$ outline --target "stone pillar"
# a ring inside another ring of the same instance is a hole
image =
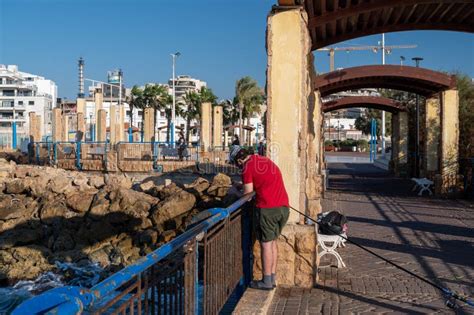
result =
[[[312,81],[314,74],[312,53],[311,49],[312,45],[307,23],[309,18],[303,9],[297,8],[284,11],[275,11],[268,16],[267,37],[267,51],[268,55],[267,78],[267,154],[280,168],[289,197],[291,205],[303,212],[308,212],[310,208],[319,208],[316,189],[320,186],[316,167],[319,154],[320,142],[318,132],[321,109],[318,101],[317,105],[313,90]],[[299,221],[299,216],[295,211],[290,211],[289,223],[295,223]]]
[[[62,139],[62,130],[61,109],[59,108],[54,108],[52,111],[52,141],[54,142],[61,141]]]
[[[110,142],[112,145],[116,143],[117,141],[116,137],[117,121],[117,113],[115,104],[110,106],[109,115],[109,126],[110,134],[109,132],[110,138]]]
[[[106,140],[106,117],[107,113],[104,109],[100,109],[97,114],[96,125],[96,130],[97,136],[96,141],[103,142],[107,141]]]
[[[30,142],[38,142],[42,140],[41,137],[41,116],[36,114],[35,112],[30,112],[29,115],[29,138]]]
[[[228,130],[225,130],[224,133],[224,140],[223,147],[224,145],[224,150],[227,149],[228,145],[228,139],[229,135],[228,134]]]
[[[426,172],[425,176],[432,178],[434,174],[438,172],[439,168],[439,154],[440,132],[441,127],[440,124],[440,102],[438,97],[434,96],[426,99],[424,120],[425,128],[424,155],[424,168]]]
[[[201,152],[202,151],[207,152],[209,149],[211,145],[212,115],[212,108],[211,103],[207,102],[203,103],[202,102],[201,108],[200,139]]]
[[[76,103],[76,113],[81,113],[85,114],[86,112],[86,103],[84,98],[77,98]]]
[[[154,109],[152,108],[146,108],[144,111],[144,123],[143,121],[144,127],[144,142],[149,142],[153,141],[154,135]]]
[[[443,194],[455,192],[458,181],[459,166],[458,161],[459,150],[458,146],[459,136],[459,98],[458,91],[453,89],[441,93],[441,145],[440,168],[440,175],[436,180],[436,192]]]
[[[393,168],[394,172],[397,176],[406,175],[407,170],[408,156],[408,114],[405,112],[401,112],[392,115],[392,154]]]
[[[77,115],[77,131],[81,131],[83,134],[83,142],[85,138],[86,125],[85,121],[84,112],[78,112]]]
[[[117,141],[124,141],[126,140],[125,135],[124,125],[125,115],[125,109],[123,105],[123,103],[119,108],[118,127],[118,132],[117,130],[118,135],[117,137]]]
[[[213,147],[215,148],[222,149],[223,141],[222,143],[223,131],[223,110],[222,106],[213,106]]]
[[[62,128],[61,137],[62,141],[69,141],[69,116],[66,115],[62,115]]]
[[[99,88],[95,90],[94,95],[94,99],[95,107],[94,114],[96,122],[95,133],[96,134],[95,137],[96,141],[100,141],[98,140],[99,138],[98,134],[99,132],[99,127],[98,129],[99,120],[98,111],[102,109],[103,105],[103,98],[102,89]]]

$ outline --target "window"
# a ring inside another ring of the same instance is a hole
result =
[[[126,115],[129,116],[130,116],[131,112],[132,111],[126,111]]]
[[[18,101],[18,105],[23,105],[23,101]]]
[[[28,105],[34,105],[34,101],[28,101]]]

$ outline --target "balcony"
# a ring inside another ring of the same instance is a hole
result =
[[[14,118],[13,120],[13,116],[1,116],[0,114],[0,122],[14,122],[12,121],[21,122],[26,122],[26,117],[22,116],[16,116],[15,120]]]

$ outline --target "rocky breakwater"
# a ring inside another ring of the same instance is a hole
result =
[[[236,195],[229,193],[231,186],[231,179],[222,173],[209,180],[198,178],[190,184],[184,185],[171,182],[159,186],[152,178],[140,183],[133,183],[131,179],[123,175],[93,175],[77,172],[70,172],[55,168],[19,165],[0,159],[0,285],[10,285],[18,280],[33,279],[45,272],[54,270],[56,261],[83,264],[95,262],[105,268],[105,275],[131,263],[170,240],[185,229],[192,216],[207,208],[228,205],[237,199]]]

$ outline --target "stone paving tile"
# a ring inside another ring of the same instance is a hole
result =
[[[368,165],[332,165],[330,184],[331,189],[326,193],[323,202],[323,211],[339,210],[349,218],[349,238],[355,241],[411,271],[428,278],[437,284],[469,296],[474,295],[474,204],[464,201],[446,200],[429,197],[418,197],[412,194],[410,182],[390,177]],[[320,284],[311,290],[292,288],[278,288],[273,299],[269,314],[451,314],[455,312],[445,306],[445,300],[437,289],[372,256],[356,246],[347,243],[346,247],[338,250],[346,263],[347,268],[340,269],[330,267],[320,268]],[[474,309],[458,304],[462,307],[456,313],[463,314],[474,314]],[[331,264],[335,265],[335,261],[323,260],[321,264]]]

